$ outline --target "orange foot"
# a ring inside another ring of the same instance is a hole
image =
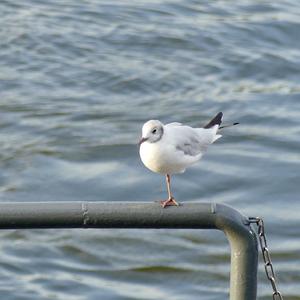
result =
[[[176,202],[174,198],[169,198],[169,199],[162,201],[160,201],[161,206],[164,208],[167,206],[179,206],[179,203]]]

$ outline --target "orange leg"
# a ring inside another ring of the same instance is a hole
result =
[[[165,208],[167,206],[179,206],[179,203],[176,202],[171,193],[170,184],[170,175],[168,174],[166,175],[166,179],[168,194],[168,199],[160,202],[162,207]]]

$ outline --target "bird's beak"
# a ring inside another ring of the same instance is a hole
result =
[[[142,137],[139,142],[138,145],[140,145],[144,142],[148,140],[148,138]]]

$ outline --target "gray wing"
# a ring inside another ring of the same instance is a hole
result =
[[[204,147],[198,140],[194,138],[189,138],[191,139],[185,139],[187,140],[182,143],[177,143],[176,148],[178,150],[184,152],[185,155],[194,156],[196,156],[200,154],[206,150],[207,146]]]
[[[204,153],[209,145],[213,142],[213,138],[214,134],[213,134],[212,130],[199,128],[195,129],[188,126],[179,126],[172,128],[172,134],[175,142],[175,146],[177,150],[182,151],[186,155],[192,156],[196,156]]]

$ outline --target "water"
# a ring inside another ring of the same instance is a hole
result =
[[[164,179],[144,168],[139,159],[136,145],[142,124],[150,118],[183,122],[194,126],[204,124],[218,111],[223,111],[227,122],[239,121],[241,125],[224,131],[224,137],[211,147],[202,161],[184,174],[174,177],[174,193],[178,201],[212,201],[231,205],[247,215],[264,217],[270,248],[282,291],[287,299],[300,299],[300,238],[298,232],[300,224],[299,177],[300,73],[300,3],[295,0],[275,2],[263,1],[113,1],[40,1],[2,0],[0,6],[0,201],[153,201],[165,197]],[[15,230],[0,232],[0,299],[73,299],[104,299],[108,300],[161,299],[227,299],[229,286],[229,246],[222,233],[209,231],[177,230]],[[258,294],[260,300],[271,299],[271,289],[265,277],[260,258]]]

